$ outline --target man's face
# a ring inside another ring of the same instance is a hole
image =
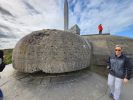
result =
[[[122,48],[120,47],[116,47],[115,49],[115,53],[117,56],[121,55],[122,51]]]

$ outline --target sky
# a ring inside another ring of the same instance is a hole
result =
[[[33,31],[44,29],[58,29],[63,30],[64,26],[64,0],[0,0],[0,48],[7,48],[14,47],[14,46],[19,39]],[[131,0],[68,0],[69,6],[69,28],[76,24],[80,27],[81,31],[81,35],[93,34],[97,34],[98,33],[97,26],[100,24],[102,24],[104,28],[103,33],[110,33],[113,35],[123,36],[133,38],[133,1]],[[2,45],[5,44],[4,46]],[[11,45],[8,44],[13,44]]]

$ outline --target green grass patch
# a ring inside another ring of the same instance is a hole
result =
[[[7,64],[11,64],[12,62],[12,55],[13,49],[4,49],[4,62]]]

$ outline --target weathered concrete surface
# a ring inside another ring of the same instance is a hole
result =
[[[89,42],[92,44],[93,58],[92,56],[93,62],[93,64],[96,65],[106,65],[106,61],[109,55],[112,55],[110,54],[114,53],[114,49],[115,45],[119,45],[118,44],[123,46],[124,50],[123,50],[126,55],[130,58],[132,66],[133,66],[133,39],[131,38],[122,37],[118,36],[106,35],[102,34],[104,35],[85,35],[81,37],[83,37]]]
[[[64,31],[56,30],[43,30],[39,31],[36,31],[26,36],[19,41],[13,51],[13,67],[17,70],[23,72],[32,73],[38,71],[42,71],[48,73],[60,73],[74,71],[79,70],[84,68],[89,67],[90,63],[91,48],[89,42],[87,45],[87,42],[80,36],[79,35]]]
[[[28,74],[20,73],[13,69],[12,66],[13,65],[7,65],[5,69],[1,74],[0,84],[0,88],[1,88],[4,94],[4,100],[112,100],[108,97],[107,92],[107,87],[106,82],[108,81],[104,78],[94,73],[88,71],[87,69],[85,70],[80,71],[72,73],[54,75],[42,74],[38,74],[40,73],[34,74]],[[133,92],[133,78],[129,83],[128,85],[124,86],[124,90],[122,94],[122,99],[120,100],[132,100],[133,96],[132,94]]]

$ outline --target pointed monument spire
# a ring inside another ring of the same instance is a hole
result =
[[[64,2],[64,30],[68,30],[69,24],[69,14],[68,5],[68,1],[66,0]]]

